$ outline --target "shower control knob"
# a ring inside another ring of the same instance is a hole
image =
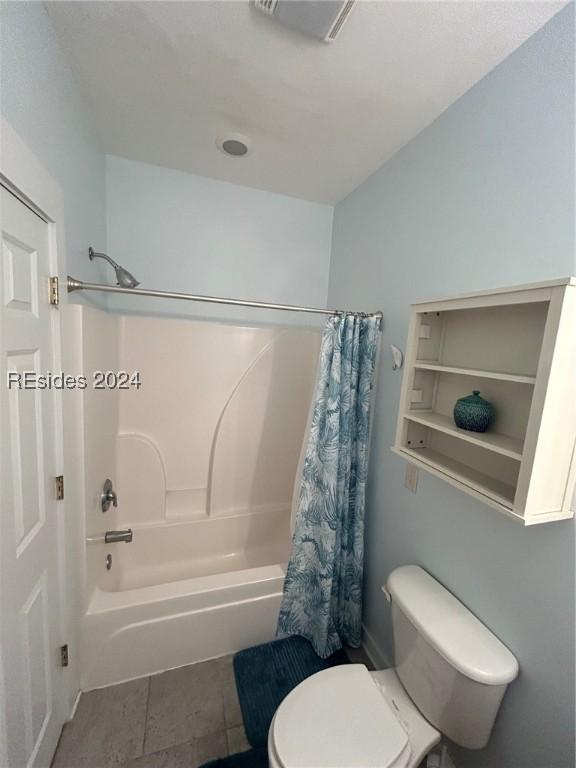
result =
[[[106,479],[101,496],[101,506],[102,512],[107,512],[111,504],[115,507],[117,507],[117,495],[113,489],[113,485],[111,479]]]

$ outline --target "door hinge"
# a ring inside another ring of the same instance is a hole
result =
[[[68,643],[60,647],[60,658],[62,667],[69,667],[69,650]]]
[[[56,499],[59,500],[64,500],[64,479],[63,474],[59,476],[55,477]]]
[[[57,276],[49,277],[49,294],[50,304],[54,306],[59,306],[59,281]]]

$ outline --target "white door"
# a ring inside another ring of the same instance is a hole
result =
[[[52,244],[50,226],[15,197],[2,187],[2,215],[0,285],[0,641],[2,668],[0,693],[4,719],[0,731],[5,740],[3,760],[9,768],[48,767],[64,720],[64,674],[60,664],[61,616],[59,581],[59,556],[61,552],[58,517],[62,503],[56,500],[55,477],[61,473],[57,428],[60,423],[55,392],[49,390],[8,388],[8,374],[28,372],[44,373],[53,370],[57,324],[52,314],[59,311],[49,304],[48,280],[50,273]]]

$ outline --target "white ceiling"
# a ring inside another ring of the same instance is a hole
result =
[[[324,44],[289,30],[253,8],[247,0],[190,2],[147,2],[50,2],[46,5],[88,104],[97,135],[104,152],[310,200],[333,203],[345,196],[553,16],[566,2],[457,2],[396,2],[359,0],[336,43]],[[235,132],[247,136],[253,148],[243,159],[225,157],[215,146],[216,139]]]

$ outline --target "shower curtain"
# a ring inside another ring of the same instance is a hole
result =
[[[366,317],[351,314],[330,317],[323,335],[312,420],[305,456],[290,559],[287,571],[278,625],[278,635],[299,635],[308,639],[320,657],[326,658],[346,644],[358,647],[361,641],[364,515],[371,401],[380,331],[380,317]]]

